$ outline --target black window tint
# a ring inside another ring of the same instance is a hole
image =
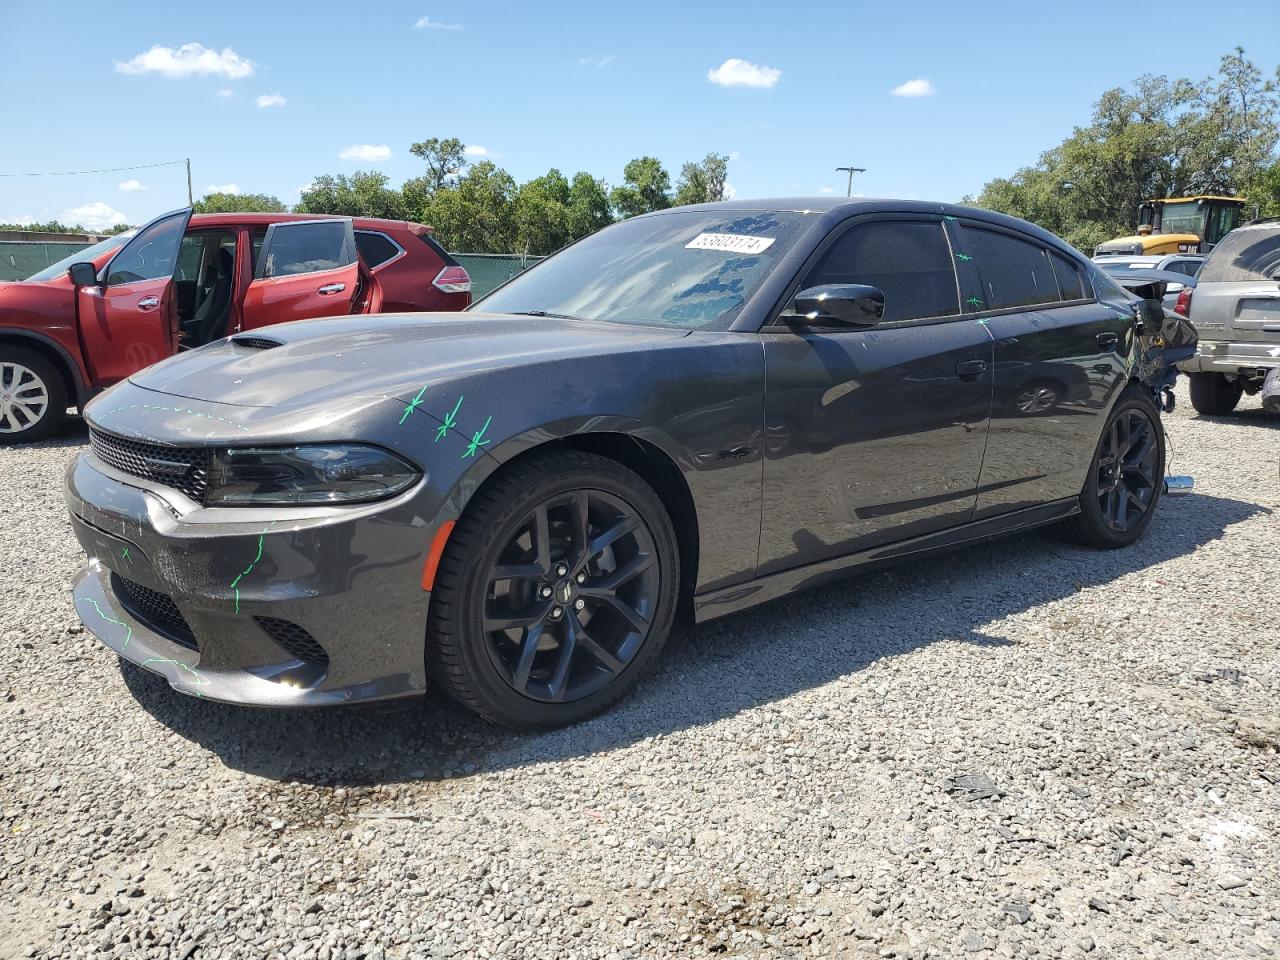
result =
[[[390,260],[399,254],[400,248],[389,238],[384,234],[368,231],[356,231],[355,236],[355,241],[360,253],[368,267],[372,269]]]
[[[1280,278],[1280,230],[1274,225],[1236,228],[1216,245],[1202,267],[1198,278],[1200,283],[1263,280]]]
[[[940,222],[908,221],[883,221],[855,226],[834,243],[804,280],[803,288],[827,284],[864,284],[879,288],[885,295],[884,321],[897,321],[959,314],[959,295],[949,247]]]
[[[1201,261],[1187,260],[1177,260],[1169,263],[1164,269],[1175,272],[1183,273],[1188,276],[1194,276],[1200,265]]]
[[[1062,301],[1069,301],[1082,299],[1086,298],[1084,279],[1079,266],[1072,260],[1052,250],[1049,253],[1058,284]]]
[[[972,257],[981,277],[984,293],[983,300],[985,309],[999,309],[1028,306],[1059,301],[1059,292],[1046,249],[998,232],[967,227],[962,232],[964,243],[970,248],[965,254]]]
[[[354,252],[347,247],[348,224],[344,222],[328,221],[276,225],[264,250],[265,262],[260,265],[259,277],[277,277],[335,269],[354,262]]]
[[[109,285],[123,284],[172,276],[175,272],[178,253],[186,220],[185,216],[179,215],[164,220],[145,229],[134,237],[111,261],[107,281]]]

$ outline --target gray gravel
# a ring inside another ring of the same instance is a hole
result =
[[[1165,503],[1146,540],[1130,551],[1095,554],[1038,533],[856,580],[678,635],[668,665],[614,713],[571,730],[528,738],[497,731],[451,706],[299,715],[242,710],[176,696],[161,680],[122,665],[79,628],[65,588],[81,561],[60,502],[61,471],[84,437],[77,427],[41,447],[0,451],[0,957],[310,958],[751,956],[1012,957],[1255,957],[1280,951],[1280,649],[1279,422],[1248,399],[1232,419],[1195,419],[1183,391],[1170,424],[1176,471],[1197,475],[1197,495]]]

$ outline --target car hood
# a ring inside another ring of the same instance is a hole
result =
[[[300,407],[361,397],[392,398],[407,402],[427,383],[439,384],[474,375],[580,357],[639,350],[686,336],[688,331],[608,323],[468,312],[464,313],[401,314],[313,320],[282,324],[238,335],[171,358],[131,376],[130,381],[141,388],[178,397],[245,407]]]

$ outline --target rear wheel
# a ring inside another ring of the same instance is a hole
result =
[[[36,441],[47,437],[59,427],[65,418],[67,400],[65,384],[57,368],[40,353],[21,347],[0,345],[0,444],[12,444]]]
[[[1109,417],[1098,444],[1080,500],[1080,513],[1062,524],[1062,532],[1074,541],[1101,548],[1123,547],[1135,542],[1149,525],[1163,491],[1165,460],[1165,442],[1158,411],[1149,395],[1139,387],[1129,387],[1122,395]]]
[[[1240,379],[1230,380],[1223,374],[1215,373],[1191,373],[1190,378],[1190,396],[1193,407],[1199,413],[1207,415],[1224,415],[1233,411],[1237,405],[1243,392],[1243,383]]]
[[[455,698],[491,721],[519,729],[549,728],[574,723],[606,709],[626,693],[661,652],[673,621],[679,581],[678,555],[673,527],[659,499],[637,474],[611,460],[583,452],[559,451],[529,456],[503,472],[476,495],[451,535],[432,594],[427,650],[427,671]]]

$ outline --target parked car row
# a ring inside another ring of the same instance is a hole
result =
[[[1196,343],[1187,321],[1128,293],[1085,257],[1042,229],[1000,214],[935,203],[820,199],[690,206],[632,218],[572,244],[463,312],[309,320],[261,329],[246,314],[290,295],[351,298],[342,312],[373,310],[376,290],[350,243],[352,223],[273,224],[255,250],[251,232],[237,234],[230,267],[245,290],[231,336],[140,370],[118,360],[114,386],[84,408],[91,444],[68,468],[65,491],[74,530],[90,560],[73,585],[76,610],[104,645],[189,694],[250,705],[316,706],[422,695],[429,677],[460,702],[498,723],[529,729],[572,723],[609,707],[658,661],[677,613],[705,621],[856,571],[1050,523],[1081,542],[1106,548],[1130,545],[1147,529],[1167,487],[1160,397]],[[138,310],[173,310],[170,347],[201,314],[209,265],[225,245],[205,239],[184,270],[179,241],[193,230],[182,217],[152,225],[66,291],[103,330],[135,321]],[[194,283],[182,313],[177,275]]]
[[[156,219],[142,228],[113,237],[54,264],[23,281],[0,284],[0,443],[37,440],[58,428],[69,406],[82,406],[92,395],[161,359],[224,337],[291,320],[356,314],[463,309],[470,301],[470,278],[431,236],[431,228],[410,222],[281,214],[195,214],[185,209]]]

